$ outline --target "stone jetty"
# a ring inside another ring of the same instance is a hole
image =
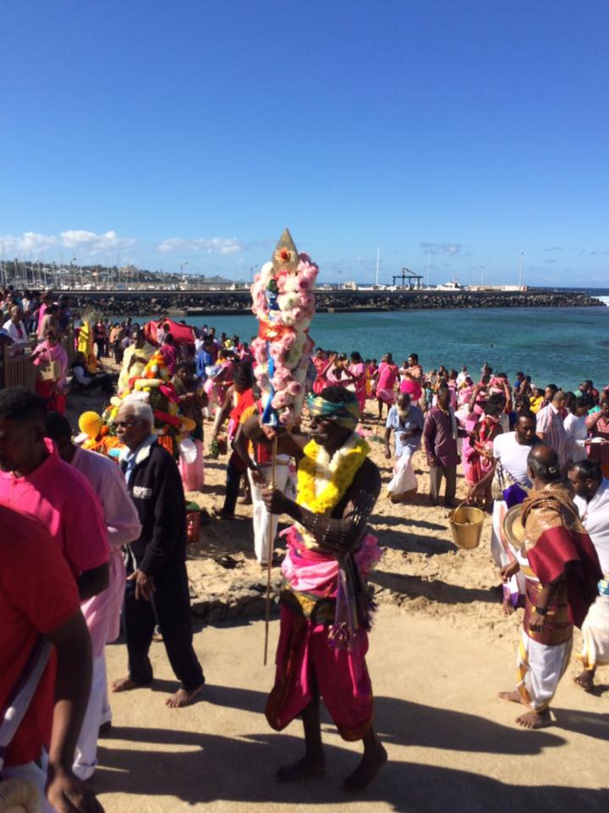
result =
[[[317,312],[381,312],[430,309],[523,308],[605,307],[603,302],[584,293],[557,290],[497,291],[466,291],[452,292],[427,290],[419,291],[331,291],[321,290],[316,293]],[[70,294],[76,310],[94,308],[115,316],[166,315],[183,318],[192,316],[251,314],[251,297],[248,290],[237,291],[189,292],[161,291],[139,292],[108,291],[90,292],[84,295],[77,291]]]

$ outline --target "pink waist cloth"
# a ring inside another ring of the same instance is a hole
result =
[[[282,565],[282,573],[292,590],[330,598],[336,597],[338,580],[339,562],[332,554],[322,551],[311,550],[305,546],[297,527],[293,526],[282,533],[287,538],[288,550]],[[382,556],[377,537],[369,533],[362,540],[360,548],[353,556],[362,576],[365,577]]]
[[[401,382],[399,388],[401,393],[405,393],[410,395],[412,400],[416,402],[421,399],[422,393],[422,388],[419,382],[415,381],[411,379],[406,379]]]

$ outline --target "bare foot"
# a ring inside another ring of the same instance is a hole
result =
[[[308,757],[306,756],[294,763],[280,767],[276,772],[275,777],[278,782],[292,782],[307,778],[321,775],[325,773],[325,761],[323,755],[315,757]]]
[[[165,705],[171,708],[180,708],[191,704],[201,692],[204,686],[204,682],[196,688],[192,690],[187,690],[183,688],[178,689],[178,691],[165,701]]]
[[[360,763],[356,769],[342,784],[343,790],[350,792],[361,792],[371,784],[387,761],[388,757],[386,750],[379,741],[372,752],[364,755]]]
[[[498,692],[498,698],[507,701],[526,705],[520,693],[516,690],[512,691],[506,692]]]
[[[551,717],[550,712],[547,708],[544,712],[530,711],[516,718],[516,723],[523,727],[531,730],[546,727],[551,725]]]
[[[223,510],[215,507],[211,509],[213,516],[217,519],[231,521],[235,519],[235,515],[224,512]]]
[[[138,683],[127,677],[114,681],[111,685],[111,691],[116,693],[128,691],[146,687],[152,684],[148,683]]]
[[[502,611],[504,616],[509,616],[511,615],[516,611],[510,599],[505,597],[502,604]]]
[[[594,671],[588,670],[584,670],[578,675],[574,678],[574,682],[587,692],[593,691],[594,683]]]

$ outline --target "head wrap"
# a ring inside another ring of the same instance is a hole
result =
[[[339,403],[335,403],[324,399],[321,395],[310,394],[308,398],[307,403],[311,417],[316,417],[331,421],[344,428],[354,431],[359,421],[360,415],[360,410],[358,401],[354,393],[348,401]]]

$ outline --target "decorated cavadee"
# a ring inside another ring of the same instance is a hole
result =
[[[263,396],[265,424],[291,424],[301,411],[305,392],[304,384],[309,363],[309,355],[314,344],[307,332],[315,311],[314,287],[319,269],[306,254],[298,254],[290,233],[286,228],[275,250],[272,260],[264,265],[252,284],[253,311],[259,321],[259,332],[251,347],[255,357],[254,374]]]

